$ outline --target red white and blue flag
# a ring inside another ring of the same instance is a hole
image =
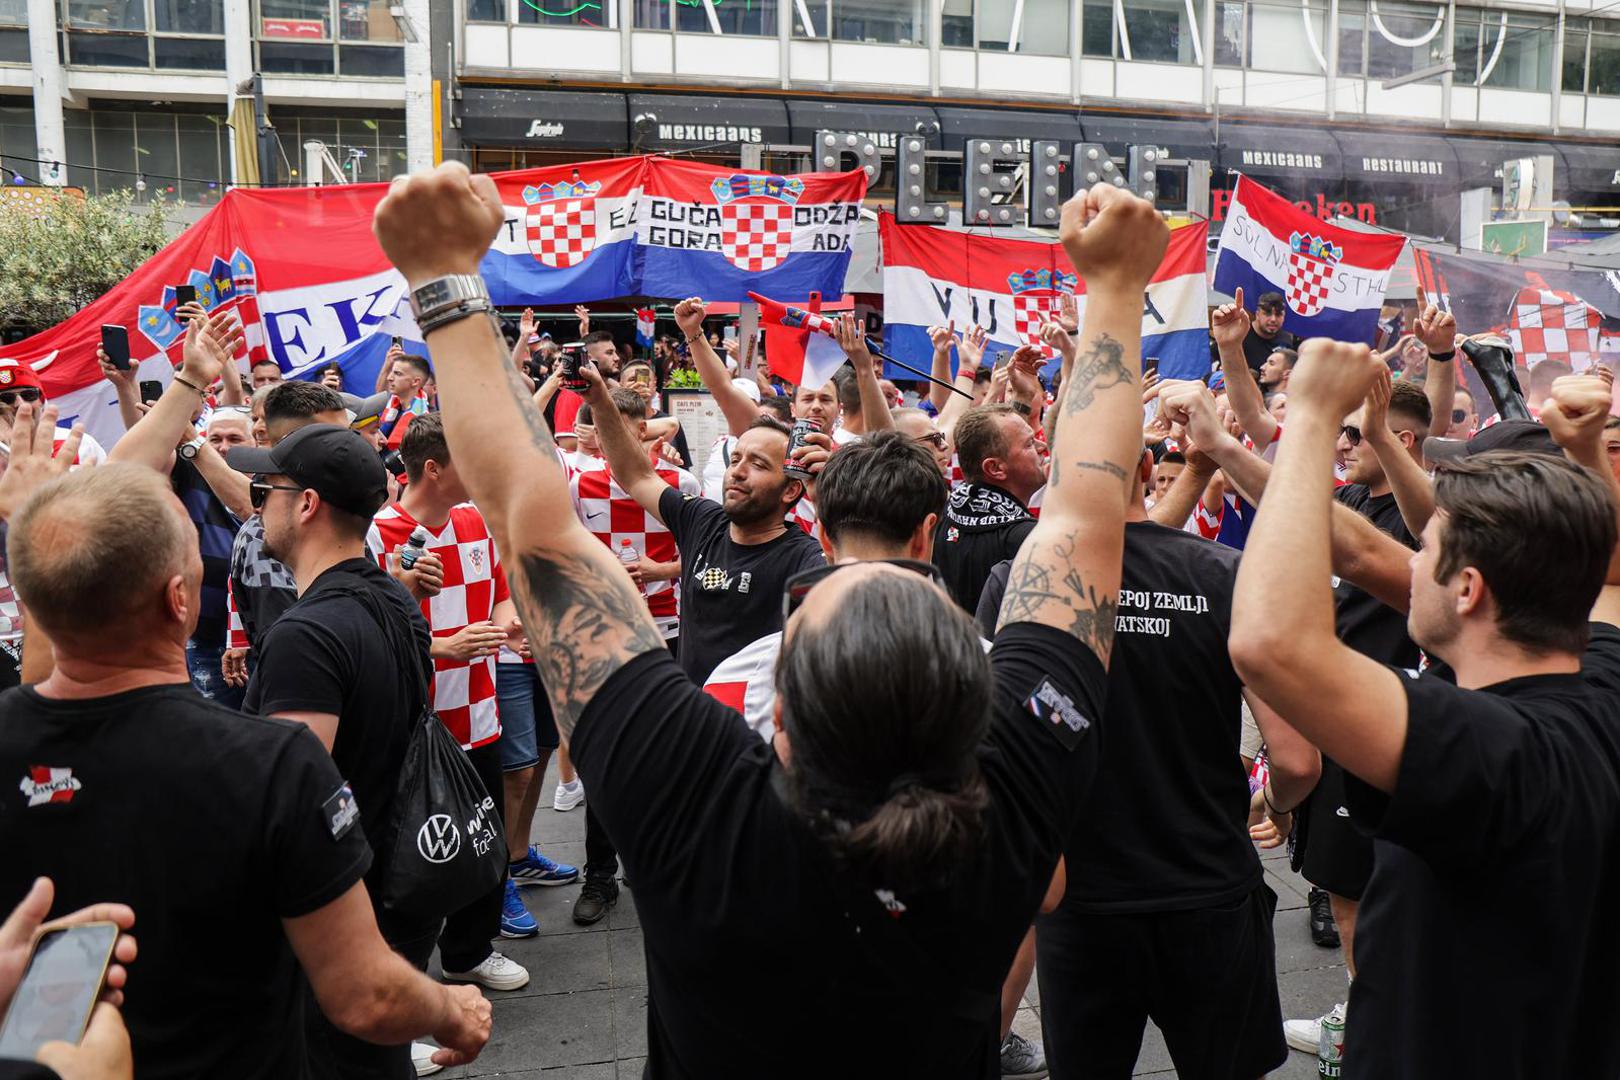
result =
[[[1349,342],[1372,342],[1376,334],[1378,317],[1390,276],[1407,240],[1401,236],[1357,232],[1321,221],[1247,177],[1240,177],[1231,200],[1217,254],[1214,288],[1233,296],[1240,287],[1252,304],[1264,293],[1281,293],[1287,307],[1283,328],[1303,338],[1321,336]]]
[[[895,358],[928,371],[933,350],[926,328],[953,322],[959,335],[975,324],[987,331],[986,363],[995,355],[1028,344],[1040,347],[1055,371],[1056,353],[1041,342],[1040,324],[1058,315],[1064,294],[1072,295],[1083,314],[1086,284],[1074,271],[1060,244],[1007,239],[931,226],[903,225],[886,213],[880,217],[885,307],[885,348]],[[1205,266],[1208,224],[1200,222],[1174,230],[1164,259],[1144,295],[1142,357],[1158,357],[1160,371],[1166,378],[1202,378],[1209,366]],[[897,368],[884,374],[902,378],[911,376]]]
[[[833,336],[836,319],[819,313],[820,296],[814,292],[807,307],[785,305],[750,291],[749,298],[758,304],[760,311],[760,322],[766,334],[766,348],[772,374],[795,386],[823,387],[847,360],[847,356]]]

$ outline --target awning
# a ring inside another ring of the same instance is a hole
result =
[[[1343,177],[1342,157],[1338,142],[1325,130],[1264,125],[1224,123],[1220,126],[1220,146],[1218,152],[1218,165],[1257,178],[1274,177],[1335,182]]]
[[[694,150],[700,147],[721,153],[744,144],[789,144],[791,135],[787,109],[782,100],[744,96],[720,96],[629,94],[628,111],[638,150]]]
[[[1500,190],[1502,182],[1501,170],[1504,162],[1520,158],[1549,154],[1554,158],[1555,174],[1555,190],[1559,185],[1557,179],[1564,169],[1564,161],[1558,147],[1541,142],[1454,137],[1448,139],[1458,160],[1459,189],[1486,187]]]
[[[1012,142],[1015,152],[1027,151],[1029,143],[1039,140],[1056,140],[1063,144],[1066,152],[1072,143],[1083,141],[1083,133],[1077,113],[1069,111],[1003,110],[945,107],[936,108],[942,131],[942,150],[963,152],[968,139],[983,138]]]
[[[1121,115],[1082,114],[1080,121],[1087,141],[1103,143],[1114,157],[1123,159],[1129,146],[1135,145],[1159,147],[1175,158],[1214,160],[1214,145],[1212,125],[1201,121],[1177,120]]]
[[[463,141],[475,147],[557,148],[626,151],[630,145],[625,95],[616,93],[465,87],[457,109]]]
[[[1335,130],[1333,134],[1340,146],[1345,178],[1349,180],[1382,183],[1398,182],[1443,185],[1455,189],[1459,176],[1457,156],[1448,141],[1442,137],[1382,131]]]
[[[938,149],[940,145],[940,123],[934,109],[923,105],[901,105],[834,102],[790,99],[786,103],[794,144],[810,146],[818,130],[842,131],[869,137],[882,149],[896,150],[900,136],[919,134],[926,136],[928,149]]]
[[[1620,196],[1620,146],[1565,142],[1559,144],[1558,148],[1564,160],[1562,179],[1555,170],[1554,191],[1562,198],[1571,193],[1605,194],[1609,198],[1601,205],[1610,206],[1618,205],[1616,196]],[[1569,200],[1577,205],[1586,204]]]

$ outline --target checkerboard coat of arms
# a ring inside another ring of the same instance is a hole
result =
[[[720,206],[722,224],[721,253],[730,263],[745,271],[757,273],[773,270],[787,259],[792,249],[795,206],[804,192],[803,182],[796,178],[736,174],[728,178],[716,178],[710,187]]]
[[[1055,355],[1055,350],[1045,344],[1040,337],[1040,329],[1043,323],[1059,316],[1063,295],[1074,293],[1078,285],[1077,275],[1047,268],[1026,270],[1008,275],[1009,291],[1013,300],[1015,334],[1020,344],[1028,344],[1041,349],[1043,356],[1049,359]]]
[[[1335,269],[1343,257],[1343,249],[1330,241],[1307,233],[1293,232],[1290,237],[1286,289],[1286,301],[1290,309],[1305,317],[1314,316],[1323,309],[1332,284]]]
[[[601,182],[561,181],[554,184],[529,185],[521,193],[526,207],[525,233],[529,249],[539,263],[557,269],[569,269],[581,264],[594,248],[598,239],[596,196],[602,186]]]

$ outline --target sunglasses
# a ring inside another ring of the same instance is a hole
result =
[[[1346,424],[1341,427],[1341,436],[1347,440],[1352,447],[1359,446],[1363,437],[1360,428],[1354,425],[1350,425]]]
[[[828,577],[854,563],[837,563],[813,568],[794,575],[787,580],[784,586],[783,611],[785,619],[801,606],[809,592]],[[945,582],[933,563],[907,558],[896,558],[864,561],[879,562],[909,570],[928,578],[943,587]]]
[[[926,443],[931,445],[938,450],[944,450],[948,445],[948,438],[942,433],[937,431],[921,436],[915,437],[913,441],[920,443]]]
[[[1452,412],[1452,422],[1459,424],[1465,422],[1468,414],[1466,410],[1454,409]]]
[[[0,391],[0,404],[14,405],[20,402],[36,403],[43,399],[42,391],[37,388],[20,388],[15,390]]]
[[[258,476],[254,476],[250,482],[250,504],[255,511],[261,509],[267,499],[270,492],[276,490],[299,492],[306,490],[301,487],[289,485],[275,485],[264,480]]]

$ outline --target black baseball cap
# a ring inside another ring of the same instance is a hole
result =
[[[1431,437],[1424,440],[1423,454],[1429,461],[1459,460],[1490,451],[1515,451],[1562,456],[1562,452],[1545,426],[1537,422],[1528,420],[1506,420],[1484,428],[1468,440]]]
[[[315,490],[325,502],[357,516],[371,518],[387,501],[387,473],[377,453],[364,437],[348,428],[327,424],[317,424],[297,429],[271,448],[239,447],[228,451],[227,462],[233,470],[248,474],[284,474],[305,488]]]

